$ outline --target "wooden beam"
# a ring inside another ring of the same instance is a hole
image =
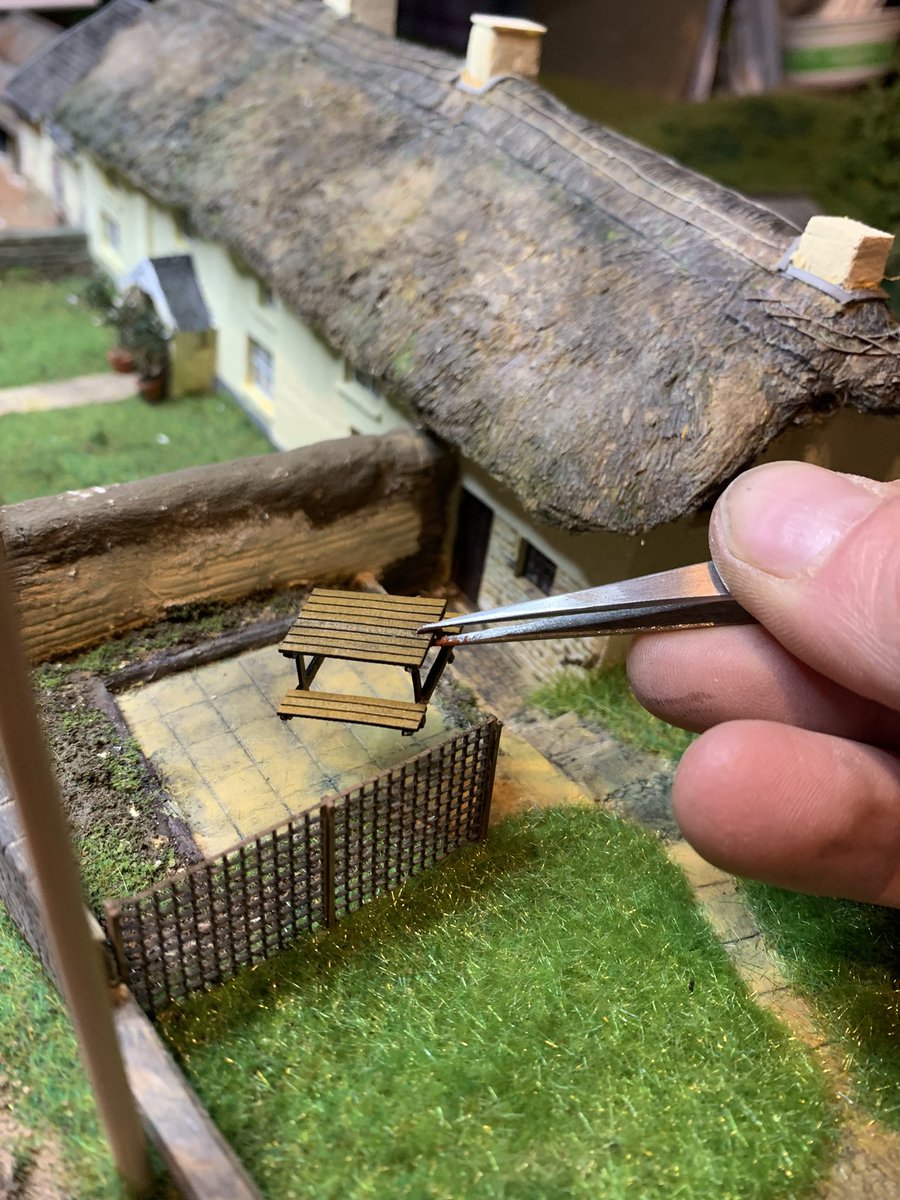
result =
[[[136,1195],[146,1195],[153,1180],[145,1141],[116,1040],[109,989],[86,918],[80,878],[66,820],[32,690],[2,539],[0,539],[0,644],[3,648],[3,681],[0,690],[0,736],[11,792],[16,802],[54,960],[105,1131],[118,1170],[129,1189]]]
[[[141,1111],[145,1126],[176,1184],[186,1197],[198,1200],[259,1200],[259,1194],[245,1169],[179,1070],[150,1022],[126,989],[122,988],[122,1001],[115,1009],[115,1024],[127,1075]]]

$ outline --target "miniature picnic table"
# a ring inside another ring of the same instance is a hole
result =
[[[434,639],[417,631],[421,625],[442,620],[446,610],[446,600],[316,588],[311,592],[294,624],[278,647],[281,654],[295,661],[299,686],[286,694],[277,710],[281,720],[303,717],[370,725],[400,730],[405,735],[410,735],[424,726],[427,704],[447,663],[452,660],[452,648],[440,648],[424,680],[421,673]],[[325,660],[331,658],[403,667],[411,676],[413,695],[412,702],[380,698],[310,691],[310,685]]]

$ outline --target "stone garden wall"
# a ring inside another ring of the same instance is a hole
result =
[[[47,278],[57,278],[75,274],[93,274],[95,267],[88,253],[86,234],[81,230],[68,227],[54,229],[28,230],[13,229],[0,231],[0,276],[9,269],[27,269]]]

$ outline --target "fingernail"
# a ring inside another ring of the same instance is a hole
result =
[[[805,463],[779,462],[756,468],[734,482],[725,493],[720,505],[720,514],[729,548],[736,557],[761,570],[785,578],[799,574],[825,560],[845,535],[882,503],[879,494],[853,478]]]

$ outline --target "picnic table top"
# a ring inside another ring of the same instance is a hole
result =
[[[441,620],[446,612],[447,600],[315,588],[305,601],[298,617],[278,648],[286,656],[310,655],[420,668],[432,646],[433,638],[416,632],[420,625]]]

